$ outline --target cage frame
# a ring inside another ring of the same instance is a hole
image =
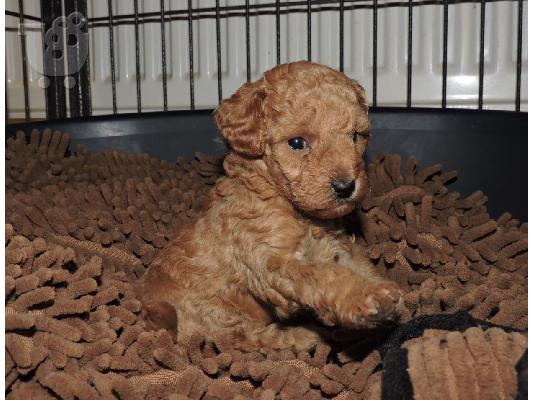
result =
[[[413,8],[426,5],[441,5],[443,9],[443,51],[441,109],[447,109],[447,95],[449,16],[449,5],[469,3],[480,4],[480,39],[478,49],[479,68],[478,73],[478,109],[482,111],[484,104],[484,50],[486,15],[486,3],[507,0],[410,0],[382,3],[377,0],[274,0],[268,3],[252,4],[246,0],[241,5],[221,6],[219,0],[214,0],[214,6],[193,8],[192,0],[187,0],[187,7],[177,10],[165,10],[164,0],[160,0],[160,11],[139,13],[138,0],[133,0],[134,14],[114,14],[112,0],[108,0],[108,16],[87,18],[86,30],[98,27],[107,27],[109,31],[109,45],[112,100],[112,115],[118,114],[114,39],[113,28],[118,25],[129,24],[134,26],[135,38],[136,112],[143,112],[141,98],[139,39],[139,24],[158,23],[161,29],[162,85],[162,111],[168,111],[167,58],[165,46],[166,23],[177,20],[188,21],[189,88],[190,110],[196,110],[194,69],[193,20],[213,19],[216,27],[217,83],[218,102],[222,102],[221,43],[220,23],[222,18],[245,17],[246,71],[247,82],[251,81],[250,17],[262,15],[274,15],[276,30],[276,61],[280,63],[281,34],[280,19],[282,14],[305,13],[307,17],[307,60],[312,61],[312,14],[325,11],[337,11],[339,16],[339,70],[344,71],[344,17],[346,10],[371,9],[373,21],[372,43],[372,107],[378,106],[377,95],[379,86],[378,61],[378,10],[387,7],[408,7],[407,34],[407,70],[406,109],[412,108],[412,88]],[[46,119],[67,118],[66,96],[69,95],[70,117],[92,116],[91,101],[90,72],[86,66],[73,75],[76,83],[73,88],[65,90],[56,76],[50,76],[50,85],[45,89]],[[41,17],[25,14],[23,0],[18,0],[19,11],[6,10],[6,14],[20,19],[25,121],[29,121],[31,116],[27,72],[26,47],[23,27],[25,21],[41,22],[43,34],[50,27],[53,20],[76,10],[87,13],[87,0],[70,0],[63,11],[61,6],[62,0],[41,0]],[[523,0],[512,0],[518,4],[516,42],[516,53],[517,57],[515,91],[515,111],[520,113],[521,99],[523,25]],[[6,120],[10,114],[6,101]]]

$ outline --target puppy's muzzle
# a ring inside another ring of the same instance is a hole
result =
[[[351,197],[355,189],[355,180],[348,181],[344,180],[333,180],[331,184],[337,198],[340,199],[346,199]]]

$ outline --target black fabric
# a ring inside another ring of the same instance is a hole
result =
[[[528,350],[526,350],[516,366],[516,368],[518,379],[518,394],[516,398],[518,400],[528,400]]]
[[[401,348],[402,344],[408,340],[422,336],[426,329],[433,329],[463,332],[471,327],[479,327],[485,330],[491,327],[497,327],[502,329],[506,332],[514,332],[518,330],[512,328],[497,325],[484,321],[476,319],[471,316],[466,312],[457,312],[452,314],[444,314],[421,316],[413,319],[406,324],[398,326],[389,336],[384,343],[380,346],[379,351],[382,358],[382,384],[381,382],[382,391],[381,400],[406,400],[413,399],[413,389],[407,369],[408,365],[407,350]],[[525,378],[525,391],[526,389],[526,376]]]
[[[388,350],[390,351],[384,356],[381,352],[383,363],[382,371],[381,396],[383,400],[408,400],[413,399],[413,389],[408,372],[408,363],[407,350],[399,347]]]

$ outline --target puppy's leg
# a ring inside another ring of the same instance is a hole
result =
[[[394,319],[396,315],[396,307],[402,300],[401,291],[395,283],[375,276],[360,274],[338,265],[328,263],[317,265],[294,259],[284,260],[279,257],[266,258],[266,265],[256,269],[256,281],[249,282],[250,287],[254,290],[258,290],[256,294],[281,309],[287,308],[289,312],[294,311],[295,303],[303,307],[313,309],[321,320],[327,325],[339,325],[352,328],[367,328],[374,327],[381,322]]]
[[[277,323],[273,323],[263,328],[251,331],[249,335],[252,341],[256,342],[259,346],[280,349],[289,348],[296,351],[309,350],[319,344],[324,343],[327,336],[326,331],[318,327],[308,326],[284,326]]]
[[[227,331],[219,331],[218,334],[224,339],[232,338],[232,347],[245,351],[261,348],[274,349],[290,349],[296,351],[309,350],[320,344],[325,343],[325,339],[329,338],[329,333],[323,328],[315,326],[288,326],[278,323],[272,323],[268,325],[252,324],[242,326],[239,330],[234,329]]]

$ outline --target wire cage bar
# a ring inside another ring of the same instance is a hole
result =
[[[108,0],[108,14],[109,42],[110,64],[110,72],[112,87],[112,104],[113,114],[117,114],[117,102],[116,85],[115,64],[114,53],[115,55],[114,44],[114,39],[113,16],[113,9],[112,0]]]
[[[136,85],[137,107],[137,112],[142,112],[141,101],[141,94],[140,71],[140,59],[139,26],[139,19],[138,6],[139,8],[138,0],[134,0],[134,15],[135,37],[135,65]]]
[[[339,15],[339,69],[342,73],[344,70],[344,16],[345,18],[344,11],[344,0],[340,0]]]
[[[23,81],[24,93],[24,99],[25,119],[29,120],[30,118],[29,97],[28,90],[27,61],[27,54],[25,37],[24,26],[24,17],[23,0],[19,0],[19,16],[20,26],[22,31],[20,36],[21,40],[22,64]]]
[[[485,20],[486,0],[480,0],[480,27],[479,64],[479,86],[478,107],[480,111],[483,107],[483,100],[484,78],[484,53],[485,31]]]
[[[276,0],[276,30],[276,63],[280,65],[280,58],[281,60],[280,51],[280,11],[281,13],[280,4],[280,0]]]
[[[378,0],[373,0],[373,69],[372,88],[373,98],[372,105],[375,106],[377,105],[377,81],[378,77],[377,66],[377,61],[378,31]]]
[[[52,116],[56,118],[63,118],[67,116],[66,99],[66,93],[61,86],[60,77],[56,68],[56,64],[51,64],[43,63],[43,71],[48,80],[49,85],[45,86],[45,100],[47,116]],[[42,31],[45,32],[52,28],[53,21],[61,15],[61,2],[56,0],[55,1],[45,2],[41,2],[41,17]],[[43,49],[45,46],[45,34],[43,34]],[[25,87],[25,93],[28,88]]]
[[[161,14],[160,12],[161,24],[161,42],[162,64],[162,79],[163,101],[163,110],[168,112],[167,87],[167,69],[166,46],[166,40],[165,17],[165,7],[164,0],[160,0],[160,6]]]
[[[217,60],[217,78],[218,96],[218,100],[220,104],[222,100],[222,76],[221,57],[222,59],[221,52],[221,40],[220,17],[220,0],[216,0],[216,38]]]
[[[249,0],[245,0],[245,8],[246,30],[246,68],[247,82],[251,82],[251,62],[250,39],[250,5]],[[308,51],[311,52],[311,50]]]
[[[307,2],[307,55],[307,60],[311,62],[312,56],[312,2],[313,1],[309,0]]]
[[[517,48],[516,52],[517,56],[516,79],[516,90],[515,109],[518,113],[520,110],[521,80],[522,68],[522,48],[523,14],[523,0],[519,0],[518,3],[517,31]]]
[[[189,62],[190,92],[190,109],[193,110],[195,109],[194,82],[194,75],[193,40],[193,15],[192,0],[188,0],[188,28],[189,58]]]
[[[213,6],[194,6],[194,0],[187,0],[186,7],[179,9],[166,8],[166,0],[159,0],[159,11],[148,11],[140,10],[139,0],[130,0],[133,4],[133,13],[120,13],[113,9],[113,0],[107,0],[107,15],[88,18],[85,30],[89,31],[99,28],[106,28],[109,36],[109,64],[111,103],[111,112],[116,115],[119,110],[115,29],[121,26],[133,25],[135,41],[135,62],[136,112],[143,112],[141,76],[141,56],[147,51],[145,45],[141,46],[141,26],[159,23],[161,39],[161,89],[162,97],[161,110],[169,111],[169,70],[173,61],[165,38],[171,34],[170,25],[173,21],[184,21],[187,25],[188,74],[189,78],[189,109],[194,110],[197,106],[195,99],[196,60],[195,49],[195,22],[202,20],[214,20],[216,61],[217,97],[219,104],[223,98],[223,45],[229,45],[222,33],[223,23],[228,24],[232,21],[243,20],[245,30],[244,39],[244,55],[246,63],[246,81],[252,80],[252,52],[263,50],[252,46],[252,18],[269,15],[274,17],[276,63],[281,63],[284,37],[281,22],[282,16],[299,13],[305,16],[305,58],[313,62],[314,36],[313,25],[314,15],[330,11],[338,12],[339,35],[338,69],[344,72],[346,65],[345,47],[351,40],[346,31],[353,32],[355,28],[346,23],[346,12],[354,10],[367,10],[372,24],[372,67],[371,102],[373,106],[379,105],[380,78],[379,43],[387,38],[380,37],[379,14],[390,7],[405,8],[407,12],[407,40],[405,49],[406,71],[406,108],[413,107],[413,90],[414,36],[415,32],[414,9],[427,5],[436,5],[442,8],[441,108],[448,108],[448,68],[451,27],[450,26],[450,6],[467,3],[477,4],[480,8],[479,21],[480,26],[478,49],[478,109],[484,108],[485,49],[487,18],[487,4],[501,0],[406,0],[395,2],[387,2],[383,0],[309,0],[252,2],[244,0],[238,5],[218,0],[213,0]],[[46,117],[50,119],[67,117],[67,99],[70,117],[92,115],[89,62],[72,75],[75,85],[71,88],[65,88],[62,78],[43,61],[43,74],[48,78],[48,84],[45,88]],[[23,0],[18,0],[19,10],[6,10],[6,16],[19,18],[20,44],[22,60],[24,119],[31,119],[31,102],[28,84],[27,46],[24,25],[29,21],[41,23],[43,33],[48,31],[57,17],[76,11],[87,14],[87,0],[65,1],[65,8],[61,8],[61,0],[41,0],[41,17],[25,13]],[[520,112],[521,104],[523,25],[523,0],[512,0],[517,7],[517,30],[514,35],[518,46],[514,49],[517,62],[515,69],[515,88],[514,109]],[[43,40],[43,55],[47,45]]]
[[[447,76],[448,54],[448,24],[449,26],[448,17],[448,11],[449,9],[448,0],[443,0],[443,50],[442,57],[443,61],[442,66],[442,108],[446,108],[447,104]]]
[[[412,84],[412,62],[413,40],[412,42],[413,36],[413,0],[408,0],[408,39],[407,62],[407,94],[406,107],[411,108]]]
[[[91,106],[90,74],[88,61],[82,62],[79,46],[67,46],[67,68],[70,79],[70,83],[68,89],[69,97],[70,113],[71,117],[83,117],[92,115]],[[72,13],[79,13],[82,15],[87,15],[87,2],[84,0],[72,0],[64,3],[65,15],[72,15]],[[82,33],[87,33],[87,23],[82,26]],[[69,42],[71,35],[68,35],[67,42]]]

